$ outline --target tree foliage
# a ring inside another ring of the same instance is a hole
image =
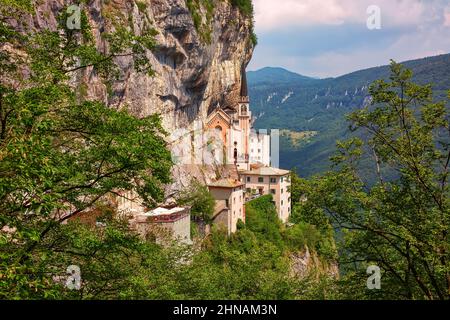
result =
[[[181,191],[177,196],[177,203],[181,205],[186,205],[191,207],[191,215],[198,218],[202,219],[205,223],[210,223],[213,217],[215,206],[215,201],[214,197],[210,193],[208,187],[193,179],[188,187]]]
[[[2,17],[0,24],[0,38],[11,46],[3,47],[0,53],[0,66],[2,75],[0,85],[0,235],[0,285],[3,297],[13,298],[38,297],[53,297],[52,279],[57,264],[47,259],[55,243],[49,241],[60,230],[69,230],[59,225],[72,217],[106,201],[123,190],[135,190],[149,207],[162,200],[163,194],[162,186],[170,181],[171,158],[164,139],[165,134],[158,115],[138,119],[124,110],[116,110],[99,101],[80,99],[69,81],[89,71],[97,74],[106,82],[114,80],[118,70],[115,62],[118,57],[127,56],[133,57],[135,70],[151,73],[151,68],[145,52],[153,48],[152,30],[138,36],[123,28],[104,35],[110,45],[107,53],[98,51],[94,42],[87,19],[82,18],[82,30],[69,30],[65,27],[63,14],[57,31],[46,30],[31,34],[22,34],[11,28]],[[72,250],[66,250],[63,259],[70,259]],[[15,8],[20,9],[19,2]]]
[[[354,138],[338,144],[339,151],[332,159],[335,165],[335,172],[330,172],[309,182],[308,188],[304,189],[307,200],[302,209],[310,214],[324,209],[332,223],[342,231],[342,249],[340,253],[340,263],[346,275],[347,285],[365,297],[421,299],[448,299],[450,292],[449,232],[450,220],[450,202],[448,181],[450,158],[449,101],[433,102],[431,85],[421,86],[411,82],[412,72],[392,61],[390,81],[378,80],[369,88],[373,99],[372,105],[357,111],[349,116],[353,130],[362,131],[364,139]],[[365,268],[370,264],[378,265],[382,270],[382,280],[381,291],[364,291]],[[370,155],[372,162],[372,170],[377,173],[378,180],[375,185],[369,186],[358,166],[363,155]],[[395,176],[388,179],[382,175],[386,167],[396,172]]]

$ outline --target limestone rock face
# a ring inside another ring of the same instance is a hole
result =
[[[339,268],[336,262],[331,263],[327,263],[321,260],[316,252],[311,252],[307,246],[305,246],[304,250],[296,253],[292,253],[290,257],[291,265],[291,275],[300,279],[313,275],[318,279],[322,276],[325,276],[338,279],[339,277]]]
[[[206,182],[220,174],[221,164],[204,164],[203,153],[208,152],[205,139],[197,137],[203,132],[208,114],[218,105],[235,105],[239,97],[242,71],[251,59],[253,46],[250,40],[251,28],[251,19],[241,14],[238,8],[231,6],[228,1],[216,0],[212,18],[207,21],[207,11],[200,6],[199,12],[204,24],[210,26],[205,30],[197,30],[185,0],[91,0],[83,5],[99,50],[107,50],[108,46],[101,34],[113,31],[118,23],[132,29],[138,36],[148,24],[157,31],[156,39],[157,43],[156,50],[147,53],[156,75],[152,77],[134,71],[132,57],[122,57],[116,61],[120,67],[120,79],[114,83],[110,89],[91,71],[87,70],[83,75],[73,79],[74,83],[81,82],[87,84],[86,97],[103,101],[113,108],[128,108],[136,117],[142,117],[157,113],[161,114],[164,126],[169,134],[167,138],[172,150],[183,149],[184,157],[190,157],[193,161],[175,166],[174,171],[175,184],[169,189],[174,190],[187,183],[194,176]],[[59,13],[74,2],[68,0],[36,0],[35,14],[29,16],[28,26],[38,31],[47,28],[55,30]],[[206,32],[209,36],[210,42],[201,35]]]

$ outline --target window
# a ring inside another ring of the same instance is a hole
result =
[[[234,196],[233,200],[233,204],[236,204],[236,198]]]
[[[275,178],[270,178],[270,182],[272,183],[276,183],[277,181],[277,179]]]
[[[259,183],[263,183],[264,181],[264,177],[259,177],[258,180]]]
[[[281,177],[280,180],[280,182],[283,182],[284,181],[284,177]]]
[[[251,182],[251,177],[247,177],[247,182]]]
[[[275,195],[276,194],[276,190],[275,189],[271,189],[271,193]]]
[[[258,149],[258,153],[261,153],[261,149]]]
[[[284,193],[284,189],[282,188],[281,190],[281,194],[283,194]]]
[[[284,201],[282,200],[281,202],[281,206],[283,206],[284,205]]]

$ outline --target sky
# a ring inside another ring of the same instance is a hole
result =
[[[255,11],[255,30],[258,37],[258,44],[247,70],[256,70],[267,66],[284,68],[308,76],[321,78],[338,76],[358,70],[388,64],[391,58],[398,62],[446,53],[450,53],[450,0],[253,0]],[[379,29],[368,29],[368,19],[371,26],[375,26],[379,20]],[[373,6],[379,9],[379,17],[374,10]]]

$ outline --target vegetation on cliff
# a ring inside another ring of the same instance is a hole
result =
[[[163,137],[165,133],[158,115],[137,119],[124,110],[120,111],[109,108],[101,102],[81,99],[69,84],[71,77],[81,74],[87,68],[92,68],[107,81],[117,75],[118,67],[115,63],[115,57],[127,55],[135,57],[135,70],[152,73],[145,52],[153,48],[152,34],[137,36],[123,29],[107,36],[111,47],[107,53],[98,51],[93,42],[89,27],[86,23],[81,30],[69,30],[62,21],[57,31],[47,30],[30,35],[19,34],[5,23],[3,11],[0,22],[0,39],[14,46],[15,50],[2,49],[0,56],[0,69],[2,76],[0,86],[0,231],[0,279],[1,297],[12,298],[38,297],[32,292],[40,292],[40,298],[54,296],[52,276],[64,270],[54,270],[59,266],[52,260],[55,247],[62,246],[59,252],[67,262],[79,254],[57,238],[60,230],[66,230],[61,224],[79,213],[89,210],[95,205],[99,205],[109,196],[124,190],[135,190],[149,207],[162,200],[163,194],[162,186],[170,182],[171,157]],[[92,240],[88,238],[68,239],[83,242]]]
[[[215,200],[213,196],[209,193],[208,187],[193,179],[190,185],[182,190],[178,195],[176,200],[178,205],[187,206],[191,207],[191,216],[202,220],[206,223],[211,223],[213,217],[215,206]]]
[[[253,5],[252,0],[186,0],[186,4],[192,16],[195,27],[201,38],[205,43],[210,44],[212,40],[211,38],[212,34],[212,25],[216,3],[220,1],[229,1],[231,5],[239,10],[245,18],[250,20],[250,41],[253,46],[257,46],[257,37],[254,31],[253,12]]]

